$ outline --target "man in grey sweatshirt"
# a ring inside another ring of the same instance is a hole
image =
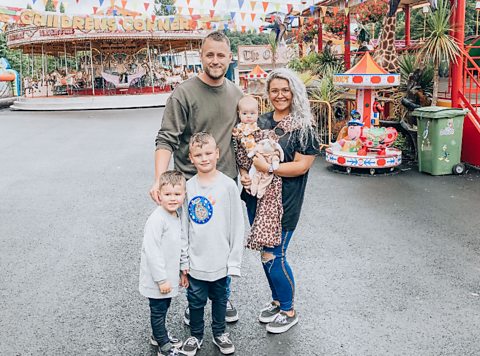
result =
[[[156,138],[155,167],[155,180],[150,190],[150,196],[159,205],[157,189],[159,176],[167,170],[173,153],[175,169],[181,171],[188,181],[196,172],[195,168],[188,158],[188,146],[190,137],[197,132],[203,131],[211,133],[215,139],[220,151],[220,155],[217,169],[231,178],[236,179],[238,175],[232,140],[232,130],[237,122],[237,103],[243,94],[239,88],[225,77],[229,65],[232,59],[232,54],[230,50],[230,42],[223,32],[216,31],[209,34],[202,43],[201,59],[204,72],[180,84],[168,99],[163,116],[161,127]],[[237,311],[229,300],[227,304],[226,322],[234,322],[239,319]],[[230,284],[227,278],[227,297],[230,298]],[[188,308],[185,312],[185,323],[189,324]]]

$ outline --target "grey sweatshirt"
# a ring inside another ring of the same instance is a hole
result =
[[[139,285],[139,290],[142,295],[146,297],[159,299],[172,297],[177,295],[178,291],[180,267],[181,241],[181,225],[180,218],[169,214],[163,207],[159,206],[150,216],[147,221],[144,230],[144,236],[141,253]],[[168,281],[171,283],[172,290],[169,294],[161,294],[159,289],[158,282]]]
[[[191,276],[197,279],[207,281],[215,281],[228,275],[233,276],[240,276],[240,271],[244,247],[244,216],[238,188],[233,180],[222,173],[218,171],[214,182],[208,186],[200,184],[197,174],[187,182],[187,195],[182,214],[182,239],[181,270],[188,269]]]
[[[193,77],[179,85],[167,100],[161,126],[156,139],[156,149],[165,149],[173,152],[175,168],[183,173],[188,180],[197,172],[188,157],[188,145],[191,134],[202,131],[209,132],[215,139],[220,151],[220,157],[217,167],[220,171],[232,178],[236,178],[238,174],[236,164],[232,140],[232,130],[237,121],[237,104],[242,95],[241,90],[233,83],[226,79],[221,86],[213,87],[206,84],[197,77]]]

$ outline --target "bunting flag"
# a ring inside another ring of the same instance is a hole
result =
[[[253,11],[256,5],[256,1],[250,1],[250,3],[252,11]]]
[[[79,0],[76,0],[77,5],[79,2]]]
[[[53,0],[53,4],[55,8],[56,8],[58,4],[58,0]]]
[[[192,0],[186,0],[187,6],[190,6],[190,1]]]
[[[349,8],[347,7],[343,10],[345,10],[345,15],[348,16],[349,12]]]
[[[327,8],[326,6],[321,6],[320,9],[321,9],[322,17],[325,17],[326,16]]]
[[[213,18],[215,13],[215,10],[211,10],[209,11],[210,13],[210,18]]]
[[[264,29],[263,26],[260,26],[259,28],[259,32],[263,32]]]
[[[121,2],[123,10],[124,8],[125,10],[126,3],[127,5],[127,0],[122,0]]]
[[[192,16],[193,10],[194,9],[189,7],[188,9],[190,16]]]
[[[333,6],[332,11],[334,15],[335,16],[336,16],[339,10],[339,8],[338,7],[334,7]]]
[[[312,17],[309,17],[308,20],[309,24],[313,24],[315,21],[316,20]]]
[[[32,0],[32,4],[35,4],[37,0]]]
[[[110,7],[113,7],[115,5],[115,1],[117,0],[110,0]]]
[[[212,0],[213,7],[215,7],[217,3],[218,0]]]
[[[244,1],[245,0],[238,0],[239,9],[241,9],[243,5]]]
[[[287,4],[287,12],[290,13],[291,13],[293,9],[293,5],[291,4]]]
[[[99,0],[99,4],[101,8],[102,4],[103,6],[104,0]]]
[[[315,11],[315,6],[314,5],[310,6],[309,10],[310,8],[310,13],[313,15]]]
[[[277,12],[280,10],[280,4],[279,3],[275,3],[274,7]]]
[[[154,22],[156,18],[156,15],[154,14],[152,14],[151,17],[152,22]]]
[[[211,22],[206,22],[206,26],[208,30],[209,29],[210,31],[211,27]]]
[[[150,3],[148,2],[144,2],[144,7],[146,12],[147,11],[149,7]]]
[[[169,19],[170,24],[174,22],[173,21],[175,20],[175,17],[174,16],[170,16]]]
[[[257,13],[252,13],[250,14],[252,22],[255,20],[256,14]]]
[[[240,14],[242,19],[243,22],[245,19],[246,13],[245,12],[241,12]]]
[[[182,14],[183,8],[184,7],[179,7],[181,6],[177,7],[178,13],[181,14]]]
[[[169,14],[172,10],[172,5],[166,5],[166,9]]]
[[[246,26],[242,25],[241,28],[241,32],[244,33],[246,32]]]
[[[267,12],[267,7],[268,9],[269,2],[264,1],[263,3],[262,1],[262,7],[263,5],[264,12]]]
[[[232,20],[233,20],[236,14],[236,12],[230,12],[230,16]]]
[[[93,14],[96,14],[98,7],[94,6],[93,9]]]

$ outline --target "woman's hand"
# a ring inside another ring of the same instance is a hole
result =
[[[268,173],[270,166],[270,164],[268,163],[263,155],[259,153],[257,153],[253,159],[253,164],[257,170],[257,171],[265,173]]]
[[[248,173],[245,169],[240,169],[240,181],[243,187],[244,187],[248,192],[251,185],[251,179]]]

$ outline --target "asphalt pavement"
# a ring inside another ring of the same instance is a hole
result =
[[[242,278],[233,281],[233,302],[240,312],[240,321],[228,327],[239,356],[289,355],[480,355],[480,172],[472,168],[465,175],[434,177],[418,172],[415,165],[404,165],[397,175],[355,176],[334,173],[322,157],[318,157],[311,170],[300,224],[292,239],[288,254],[296,279],[296,306],[300,319],[299,324],[283,335],[269,335],[257,320],[258,311],[269,301],[268,287],[256,252],[245,251]],[[155,355],[148,341],[150,333],[148,303],[137,290],[142,231],[146,219],[155,206],[147,194],[153,179],[154,140],[161,121],[163,109],[38,113],[0,111],[0,355]],[[182,294],[173,302],[169,318],[170,331],[183,338],[190,336],[182,321],[186,300]],[[197,356],[219,356],[211,341],[211,330],[207,327],[204,346]]]

